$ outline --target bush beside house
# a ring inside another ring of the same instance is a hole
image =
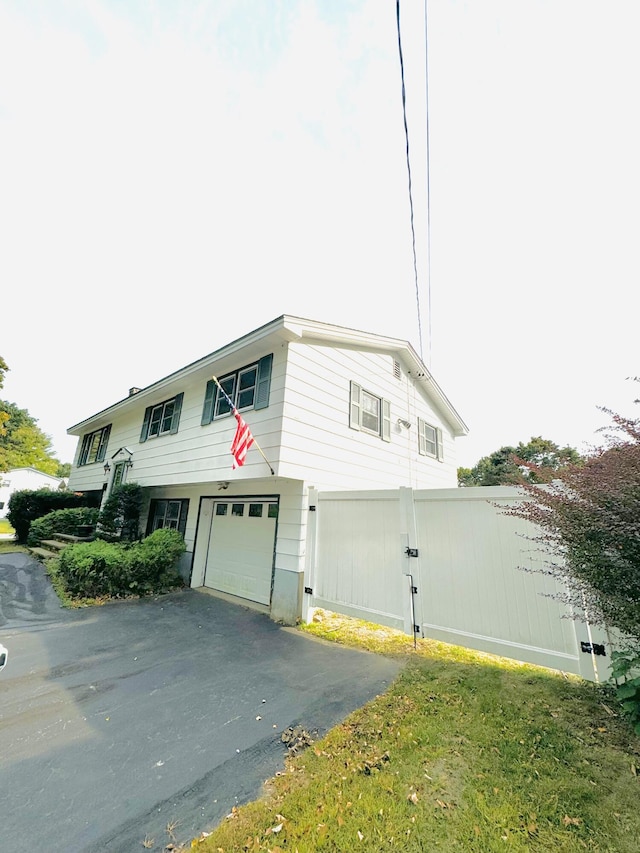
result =
[[[140,542],[128,543],[109,542],[101,540],[70,545],[62,551],[53,570],[64,585],[66,594],[72,599],[91,598],[121,598],[133,595],[144,595],[164,592],[182,586],[182,579],[176,568],[179,560],[185,549],[184,539],[179,532],[168,529],[159,529]]]
[[[33,521],[55,510],[83,507],[99,507],[101,493],[83,493],[59,492],[48,489],[40,489],[38,490],[23,490],[14,492],[9,501],[9,511],[7,515],[7,519],[15,531],[18,542],[23,544],[27,542],[30,526]]]
[[[26,543],[30,546],[38,546],[43,540],[52,539],[55,533],[78,535],[78,531],[84,526],[94,527],[98,519],[99,513],[99,508],[82,507],[55,510],[31,522]]]

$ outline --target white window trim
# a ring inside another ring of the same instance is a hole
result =
[[[363,388],[358,382],[350,381],[349,414],[349,426],[353,429],[364,432],[369,435],[376,436],[387,442],[391,442],[391,427],[390,402],[368,390]],[[363,426],[363,393],[379,401],[379,418],[380,426],[378,432]]]
[[[419,454],[433,458],[440,462],[444,462],[443,439],[443,434],[442,429],[418,417],[418,428]],[[434,453],[427,449],[426,428],[434,431],[435,435],[435,439],[436,449]]]

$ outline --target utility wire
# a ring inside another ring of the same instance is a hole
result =
[[[428,0],[424,0],[424,27],[425,49],[425,74],[426,120],[426,174],[427,206],[427,285],[428,307],[428,366],[431,367],[432,349],[432,316],[431,293],[431,225],[430,202],[430,140],[429,117],[429,78],[428,55],[428,19],[427,10]]]
[[[402,102],[404,126],[406,145],[406,157],[408,177],[408,188],[410,208],[410,219],[412,238],[413,262],[416,297],[418,328],[421,359],[424,359],[423,352],[423,340],[417,266],[416,243],[414,219],[414,212],[409,144],[406,108],[406,97],[403,54],[402,49],[400,19],[400,0],[396,0],[396,15],[399,56],[402,88]]]

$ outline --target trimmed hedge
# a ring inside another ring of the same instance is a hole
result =
[[[96,508],[84,507],[74,508],[55,510],[31,522],[27,538],[27,544],[31,546],[38,546],[42,540],[51,539],[55,533],[60,533],[76,535],[79,527],[83,525],[95,525],[100,511]]]
[[[20,490],[13,493],[9,500],[9,510],[7,514],[7,519],[15,531],[18,542],[22,544],[26,544],[31,523],[36,519],[56,510],[81,507],[99,507],[101,496],[101,492],[78,493],[41,489],[39,490]]]
[[[180,557],[186,551],[183,536],[175,530],[159,529],[140,542],[130,543],[109,542],[101,540],[69,545],[62,551],[58,560],[57,570],[71,598],[119,598],[134,595],[142,595],[159,593],[182,585],[182,580],[176,568]]]

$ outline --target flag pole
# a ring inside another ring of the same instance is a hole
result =
[[[216,376],[214,374],[212,378],[218,388],[227,401],[233,413],[237,413],[237,410],[233,403],[220,384]],[[276,475],[273,468],[266,457],[262,449],[251,432],[253,443],[259,451],[270,470],[271,475]]]

